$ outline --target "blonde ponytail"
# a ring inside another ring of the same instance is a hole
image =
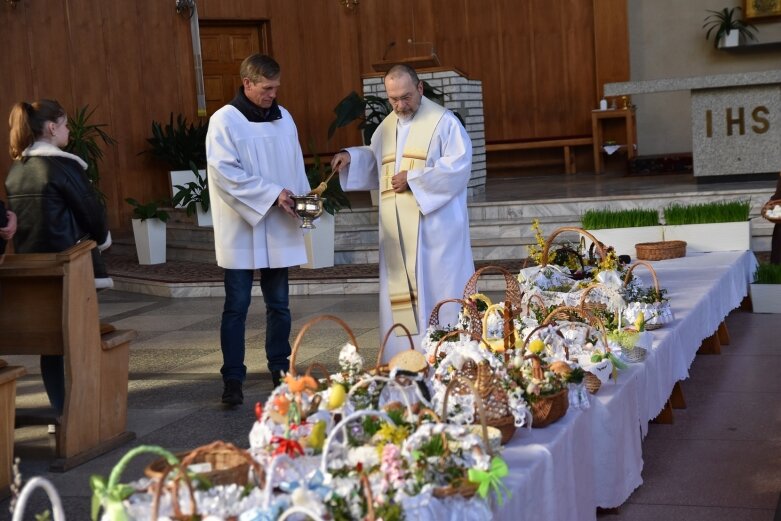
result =
[[[14,105],[9,116],[10,137],[9,142],[9,151],[13,160],[20,159],[23,151],[43,135],[44,124],[49,121],[55,122],[66,114],[62,106],[57,101],[44,99],[33,103],[19,102]]]

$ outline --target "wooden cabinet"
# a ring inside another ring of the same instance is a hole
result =
[[[627,159],[633,159],[636,154],[636,136],[635,113],[634,108],[624,109],[592,110],[592,124],[594,169],[597,174],[604,172],[603,149],[606,140],[616,140],[616,145],[626,150]]]

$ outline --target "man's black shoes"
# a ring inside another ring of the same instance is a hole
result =
[[[238,380],[230,379],[224,383],[224,390],[222,396],[222,403],[229,406],[237,406],[243,403],[242,383]]]

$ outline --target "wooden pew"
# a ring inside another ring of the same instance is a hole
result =
[[[576,162],[575,158],[574,147],[581,146],[591,146],[594,140],[589,136],[576,136],[559,138],[501,141],[490,142],[486,144],[486,152],[491,153],[515,151],[534,150],[553,148],[561,148],[563,152],[563,156],[562,161],[557,161],[556,164],[563,162],[565,169],[565,173],[569,174],[576,173]],[[524,163],[518,163],[519,166],[524,166]],[[510,164],[501,166],[513,166]],[[542,165],[547,163],[538,163]]]
[[[25,367],[13,366],[7,366],[6,362],[0,359],[0,501],[10,495],[10,486],[12,479],[11,471],[13,460],[15,399],[16,393],[16,380],[25,374]]]
[[[0,271],[0,355],[64,355],[65,369],[65,406],[56,435],[56,458],[51,465],[51,470],[64,471],[112,449],[134,438],[134,434],[127,431],[127,395],[129,343],[136,335],[135,331],[112,331],[101,337],[91,255],[94,241],[85,241],[61,253],[7,255]],[[24,423],[52,423],[51,409],[35,421],[36,411],[17,411],[17,425]]]

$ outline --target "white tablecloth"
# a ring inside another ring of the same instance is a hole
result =
[[[518,433],[506,447],[503,455],[511,469],[506,482],[513,496],[502,508],[494,505],[495,518],[511,520],[568,520],[595,519],[597,506],[607,508],[620,506],[642,482],[642,438],[647,432],[648,424],[664,407],[676,382],[685,379],[702,340],[714,333],[724,319],[746,296],[757,263],[753,252],[735,252],[695,253],[683,258],[653,262],[661,288],[668,288],[675,321],[653,332],[654,342],[645,361],[620,372],[617,381],[604,384],[591,401],[590,409],[583,411],[570,410],[563,419],[547,428]],[[639,268],[634,272],[650,284],[650,277]]]

